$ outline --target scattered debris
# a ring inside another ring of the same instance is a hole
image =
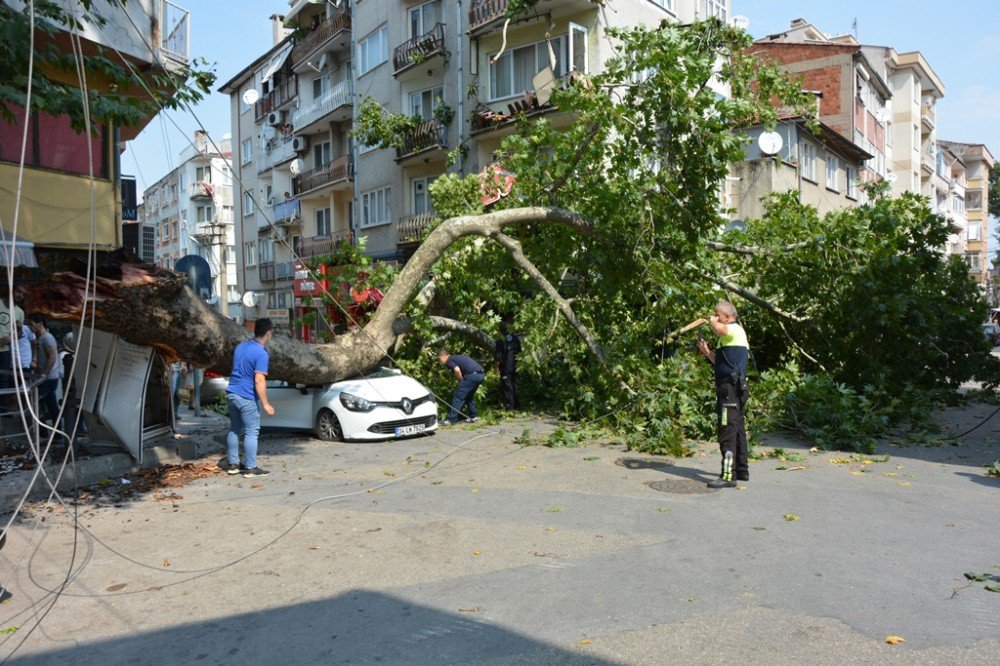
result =
[[[896,645],[905,642],[904,638],[898,636],[890,635],[891,636],[886,636],[884,640],[886,644],[892,645]]]

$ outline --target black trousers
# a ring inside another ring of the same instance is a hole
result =
[[[726,382],[717,385],[716,391],[717,395],[718,436],[722,459],[722,477],[728,481],[725,462],[726,454],[731,453],[733,460],[733,468],[731,472],[735,474],[736,480],[749,480],[748,442],[745,429],[744,410],[749,394],[744,383]]]
[[[500,385],[506,407],[511,410],[515,410],[520,408],[520,404],[517,393],[516,373],[512,372],[508,374],[501,374],[500,381]]]

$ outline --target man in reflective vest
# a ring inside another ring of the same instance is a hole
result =
[[[718,436],[722,458],[722,468],[720,477],[706,484],[712,488],[729,488],[737,486],[737,481],[749,481],[748,444],[744,423],[744,407],[749,396],[746,371],[749,348],[746,333],[740,324],[736,323],[737,311],[733,304],[727,301],[720,301],[709,321],[713,331],[719,339],[715,350],[711,350],[703,339],[698,341],[698,351],[714,366],[717,401]]]

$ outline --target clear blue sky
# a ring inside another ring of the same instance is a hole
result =
[[[732,0],[732,12],[750,18],[749,31],[757,37],[786,29],[791,18],[804,17],[825,32],[834,34],[852,31],[852,22],[857,18],[859,39],[864,43],[891,46],[900,51],[921,50],[946,86],[946,96],[940,103],[938,114],[939,137],[946,139],[985,143],[996,157],[1000,157],[1000,1],[952,0],[946,3],[935,0]],[[271,46],[270,15],[287,11],[287,0],[241,0],[235,3],[216,0],[181,0],[180,4],[191,12],[191,56],[204,58],[215,65],[219,86]],[[122,172],[137,175],[140,191],[157,180],[175,165],[179,153],[186,147],[198,123],[187,113],[173,112],[169,115],[184,131],[178,131],[168,119],[157,117],[128,148],[122,158]],[[214,91],[211,97],[194,109],[205,127],[217,138],[230,131],[229,98]]]

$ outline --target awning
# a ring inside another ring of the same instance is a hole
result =
[[[290,53],[292,48],[292,43],[289,41],[278,51],[273,55],[268,65],[263,71],[262,82],[266,82],[270,80],[276,72],[278,72],[284,64]]]
[[[0,229],[0,266],[7,267],[15,267],[20,266],[32,268],[37,268],[38,264],[33,248],[33,243],[4,229]]]

